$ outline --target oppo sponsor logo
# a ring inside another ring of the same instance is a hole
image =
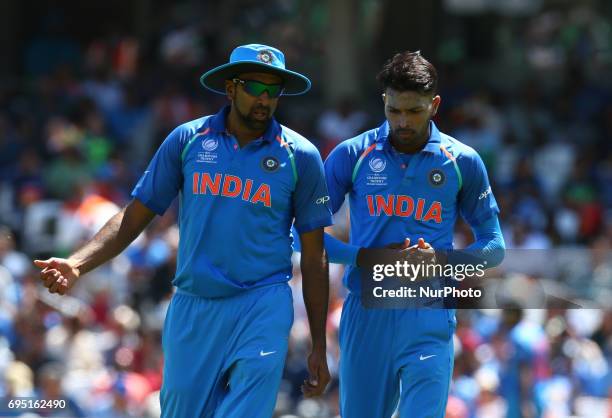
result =
[[[316,204],[324,204],[330,201],[330,196],[324,196],[322,197],[321,197],[316,200]]]

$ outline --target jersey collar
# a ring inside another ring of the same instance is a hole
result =
[[[211,130],[220,133],[226,133],[226,125],[225,121],[232,107],[228,105],[224,107],[217,113],[211,117],[209,126]],[[272,118],[266,130],[261,138],[262,139],[268,142],[272,142],[275,140],[276,136],[280,134],[280,126],[276,120]]]
[[[428,141],[422,151],[433,153],[438,153],[441,142],[441,136],[439,131],[437,127],[433,121],[430,121],[430,136]],[[389,140],[389,135],[390,129],[388,121],[384,120],[386,121],[377,129],[375,140],[377,144],[380,144],[380,146],[384,146],[391,147],[391,144]]]

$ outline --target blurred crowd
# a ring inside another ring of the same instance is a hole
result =
[[[0,397],[32,396],[38,399],[66,399],[70,416],[113,417],[158,417],[158,398],[162,375],[161,328],[171,293],[178,239],[176,204],[159,218],[119,257],[83,278],[70,296],[48,295],[38,282],[31,261],[34,257],[65,256],[94,234],[130,197],[131,190],[158,145],[176,125],[216,111],[227,101],[198,87],[197,79],[202,71],[226,60],[230,48],[259,34],[266,41],[284,50],[290,64],[317,52],[317,46],[287,22],[275,32],[263,30],[267,19],[281,19],[292,13],[291,2],[278,2],[277,15],[260,15],[243,8],[237,23],[222,40],[209,17],[196,24],[183,19],[157,29],[154,42],[146,48],[134,36],[118,33],[84,43],[63,33],[61,20],[54,15],[42,22],[39,36],[31,39],[23,52],[24,75],[18,83],[0,84]],[[470,77],[470,57],[429,56],[439,69],[442,106],[436,121],[441,130],[476,148],[486,163],[498,203],[507,248],[533,250],[570,249],[586,256],[585,282],[597,277],[597,292],[609,301],[603,309],[566,310],[557,308],[459,311],[455,345],[455,368],[447,415],[454,418],[517,417],[612,416],[612,307],[608,304],[612,293],[612,89],[605,75],[611,70],[612,58],[592,51],[611,51],[612,25],[592,11],[582,10],[543,14],[520,21],[525,36],[499,53],[520,50],[525,77],[511,81],[481,82]],[[292,281],[296,313],[277,409],[278,417],[337,417],[338,324],[345,291],[341,283],[343,268],[332,264],[328,337],[329,365],[334,379],[324,400],[303,400],[298,389],[305,377],[309,337],[298,268]],[[368,98],[344,97],[324,107],[316,89],[303,107],[282,98],[278,114],[279,120],[312,140],[325,157],[338,142],[383,122],[378,90],[371,91]],[[454,239],[459,249],[472,241],[469,227],[460,222]],[[336,234],[346,236],[346,216],[337,214]],[[322,72],[315,58],[303,65]],[[40,410],[39,416],[51,416],[58,411]],[[0,409],[0,416],[18,413]],[[526,271],[525,280],[538,279]]]

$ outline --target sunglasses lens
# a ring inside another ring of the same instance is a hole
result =
[[[280,96],[283,90],[282,85],[275,84],[271,85],[266,84],[255,81],[245,81],[244,85],[244,90],[249,94],[253,96],[258,97],[266,91],[271,98],[276,98]]]

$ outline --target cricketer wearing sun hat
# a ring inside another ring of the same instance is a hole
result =
[[[312,335],[312,351],[308,359],[310,378],[302,387],[307,397],[321,394],[330,379],[326,361],[325,328],[328,294],[327,260],[323,250],[323,227],[331,224],[331,213],[325,202],[329,201],[320,154],[308,140],[277,122],[273,116],[280,95],[303,94],[310,88],[310,81],[302,75],[286,69],[283,52],[269,46],[252,44],[238,47],[231,53],[230,62],[205,73],[201,79],[203,86],[228,97],[231,104],[217,113],[182,124],[172,131],[160,146],[132,193],[133,200],[107,223],[96,236],[67,259],[54,258],[35,262],[41,270],[41,279],[51,293],[65,294],[81,276],[107,261],[127,247],[156,215],[163,215],[177,195],[179,202],[178,224],[180,231],[176,273],[172,281],[177,289],[168,308],[162,336],[164,368],[160,400],[162,417],[268,418],[272,416],[287,350],[288,336],[293,320],[292,294],[287,282],[292,276],[290,227],[294,224],[302,241],[302,284]]]
[[[200,81],[206,88],[229,97],[232,103],[215,114],[180,125],[163,144],[133,194],[161,215],[180,189],[180,238],[176,276],[173,282],[179,289],[170,306],[164,331],[165,383],[161,392],[163,416],[272,417],[287,350],[288,336],[293,320],[292,294],[287,282],[292,276],[290,228],[294,224],[302,239],[309,240],[310,255],[302,259],[304,299],[309,311],[314,350],[310,359],[311,382],[304,387],[307,394],[319,395],[329,379],[325,357],[325,323],[328,294],[327,262],[323,255],[322,228],[332,223],[322,161],[316,148],[302,136],[277,122],[272,116],[279,95],[298,95],[310,90],[310,81],[305,76],[286,69],[283,52],[269,46],[252,44],[238,47],[232,52],[229,62],[203,74]],[[233,133],[232,120],[261,129],[244,139]],[[246,103],[246,112],[233,120],[232,112],[239,113]],[[270,109],[259,113],[255,112],[260,107]],[[277,78],[281,83],[270,83]]]

